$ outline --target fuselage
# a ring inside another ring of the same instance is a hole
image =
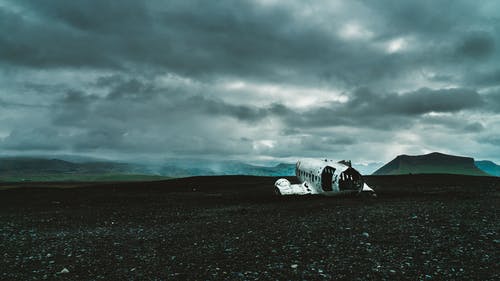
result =
[[[282,195],[300,194],[314,194],[333,195],[341,193],[358,193],[364,191],[374,191],[365,184],[362,176],[358,171],[351,167],[350,162],[342,161],[338,162],[326,159],[322,160],[317,160],[301,160],[296,163],[295,174],[301,184],[291,184],[287,179],[279,179],[275,184],[276,192]]]
[[[331,160],[324,159],[326,160],[302,160],[297,162],[295,172],[298,179],[310,188],[312,194],[323,193],[333,193],[358,191],[362,189],[364,182],[360,173],[348,165]]]

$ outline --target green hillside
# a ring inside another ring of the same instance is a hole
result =
[[[125,163],[105,162],[97,162],[75,163],[58,159],[49,159],[29,157],[6,157],[0,159],[0,182],[28,182],[32,181],[41,182],[54,182],[71,181],[75,182],[108,181],[148,181],[169,179],[169,177],[149,174],[146,171],[135,165]]]
[[[132,174],[43,174],[37,173],[39,174],[17,175],[0,175],[0,182],[105,182],[128,181],[146,181],[163,180],[170,179],[170,177],[152,175]]]
[[[280,164],[271,167],[263,166],[257,166],[236,161],[225,161],[190,159],[176,160],[172,159],[163,163],[151,164],[125,163],[106,161],[76,162],[52,158],[22,157],[0,157],[0,181],[7,182],[34,181],[80,181],[143,181],[160,180],[172,178],[205,175],[244,175],[267,176],[285,176],[294,174],[295,164]]]

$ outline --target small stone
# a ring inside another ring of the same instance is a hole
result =
[[[396,271],[391,269],[391,270],[388,271],[392,274],[395,274],[396,272]]]
[[[69,270],[66,268],[64,268],[58,273],[65,274],[69,273]]]
[[[299,266],[297,264],[293,264],[290,266],[292,269],[295,269]]]
[[[370,237],[368,236],[370,235],[366,232],[363,232],[361,235],[366,238]]]

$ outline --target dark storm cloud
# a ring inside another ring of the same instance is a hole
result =
[[[492,111],[494,113],[500,113],[500,90],[494,90],[496,91],[492,91],[484,95],[484,99],[486,100],[486,104],[485,108],[488,110]]]
[[[480,122],[471,121],[467,119],[467,115],[463,116],[451,115],[431,115],[425,115],[417,122],[421,125],[423,125],[427,128],[436,128],[447,129],[448,131],[452,131],[463,134],[470,133],[477,133],[481,132],[485,129],[484,125]]]
[[[500,147],[500,135],[491,135],[491,134],[486,136],[480,137],[478,139],[479,142],[482,143],[493,145],[498,147],[499,145]]]
[[[386,5],[373,6],[373,2],[363,3],[378,13],[387,14],[386,21],[372,16],[373,22],[366,22],[366,26],[377,28],[373,41],[360,42],[342,40],[336,33],[345,24],[337,17],[319,13],[316,18],[300,18],[302,7],[296,3],[263,6],[251,1],[194,1],[150,1],[146,2],[124,1],[118,3],[106,1],[85,1],[74,3],[63,1],[17,1],[12,4],[29,10],[33,14],[25,15],[2,8],[4,21],[0,25],[0,38],[4,47],[0,53],[0,58],[14,64],[44,67],[68,67],[113,68],[128,69],[133,68],[166,69],[183,75],[209,79],[221,76],[241,76],[251,79],[292,83],[315,83],[319,81],[350,87],[361,84],[367,84],[407,74],[416,68],[435,64],[445,59],[454,47],[466,56],[479,57],[491,55],[494,50],[494,40],[485,33],[460,32],[456,30],[457,21],[464,11],[476,11],[465,2],[444,13],[435,7],[435,3],[426,1],[411,3],[388,1]],[[396,37],[411,35],[434,45],[428,47],[416,41],[417,47],[426,50],[404,54],[388,54],[372,46]],[[443,33],[450,43],[449,47],[440,43]],[[360,12],[357,16],[363,25],[367,16]],[[313,19],[326,17],[328,24]]]
[[[70,3],[66,1],[53,1],[49,3],[28,1],[18,2],[35,13],[35,18],[4,10],[4,20],[0,34],[10,34],[1,38],[4,47],[0,53],[0,58],[13,64],[46,67],[130,68],[134,64],[156,68],[164,68],[187,76],[214,77],[219,75],[240,76],[261,80],[296,82],[311,80],[315,82],[334,80],[347,84],[364,83],[398,74],[423,58],[385,55],[367,45],[362,45],[340,39],[318,23],[302,21],[295,16],[298,12],[287,6],[263,7],[248,1],[226,1],[189,3],[172,1],[167,3],[130,1],[117,3],[101,1]]]
[[[406,55],[388,55],[371,48],[369,42],[361,44],[342,40],[331,31],[342,28],[342,23],[334,18],[328,18],[333,30],[314,21],[303,21],[298,15],[301,8],[290,5],[262,6],[250,1],[194,1],[151,1],[145,2],[123,1],[119,3],[104,1],[83,1],[75,3],[64,1],[15,1],[13,5],[21,5],[35,15],[25,15],[2,9],[3,17],[1,34],[10,34],[1,37],[3,48],[0,57],[14,64],[46,66],[129,67],[131,62],[165,68],[189,76],[244,75],[258,79],[277,79],[296,78],[322,80],[334,79],[348,83],[367,83],[383,77],[398,75],[418,66],[437,63],[444,54],[436,51],[442,49],[433,46],[424,52],[416,52]],[[456,30],[461,22],[474,21],[474,17],[464,19],[463,11],[476,12],[467,2],[447,10],[436,8],[434,1],[405,2],[389,1],[384,6],[370,2],[363,3],[378,13],[387,14],[387,20],[374,19],[373,26],[378,28],[374,43],[402,35],[416,35],[420,39],[437,44],[444,34],[452,44],[457,44],[458,52],[466,56],[479,57],[491,55],[494,50],[494,40],[486,33],[462,33]]]
[[[47,84],[39,83],[27,82],[23,84],[25,91],[31,91],[37,94],[48,94],[60,92],[63,92],[69,89],[67,86],[63,84]]]
[[[12,102],[6,101],[0,98],[0,108],[24,108],[36,110],[36,108],[40,108],[44,107],[43,105],[31,104],[24,103],[20,102]]]
[[[22,16],[18,13],[7,11],[0,7],[0,44],[2,47],[0,50],[0,59],[5,62],[16,65],[22,65],[38,67],[58,66],[95,67],[103,67],[107,65],[114,65],[114,62],[110,60],[109,53],[105,53],[106,46],[100,45],[101,39],[90,34],[79,33],[58,24],[54,24],[50,21],[44,22],[31,21],[27,16]]]
[[[486,128],[480,123],[478,122],[474,122],[472,123],[466,124],[463,128],[464,131],[473,133],[477,133],[482,131]]]
[[[52,117],[55,121],[56,126],[57,125],[78,124],[82,126],[89,126],[89,116],[91,116],[91,106],[94,101],[98,97],[91,95],[89,95],[84,92],[79,90],[72,89],[67,91],[61,99],[51,106]]]
[[[481,71],[477,73],[472,73],[468,75],[466,81],[472,84],[484,87],[492,86],[496,86],[500,85],[500,69],[498,68],[491,70]]]
[[[498,9],[498,3],[486,1],[480,4],[468,1],[458,1],[448,0],[436,2],[431,0],[419,1],[400,1],[389,0],[385,1],[363,1],[364,5],[368,6],[381,21],[371,20],[370,23],[377,27],[379,34],[377,40],[394,38],[400,36],[414,39],[412,44],[415,49],[411,52],[405,55],[401,66],[396,67],[397,71],[406,70],[405,66],[413,70],[421,68],[432,69],[434,73],[433,77],[452,77],[458,74],[463,74],[462,79],[454,79],[453,84],[463,87],[469,87],[468,80],[470,72],[479,69],[483,70],[489,66],[494,65],[493,61],[500,59],[497,44],[500,37],[499,15],[493,11]],[[401,72],[399,76],[407,76],[405,72]]]
[[[114,33],[118,31],[126,32],[132,27],[136,25],[146,25],[150,24],[150,15],[146,5],[137,1],[123,0],[119,3],[112,1],[80,1],[69,4],[63,0],[53,0],[42,3],[38,1],[19,1],[37,11],[40,15],[44,16],[47,20],[58,21],[62,22],[78,30],[87,31],[94,33]]]
[[[88,130],[74,137],[73,141],[71,142],[73,150],[80,151],[91,151],[96,149],[113,147],[115,149],[134,149],[133,145],[132,145],[126,141],[126,131],[111,127],[105,127],[101,128],[97,128]]]
[[[53,105],[54,111],[58,113],[53,120],[58,124],[81,124],[97,117],[106,117],[118,121],[139,118],[165,118],[188,115],[216,116],[228,116],[244,122],[252,123],[267,117],[271,114],[271,108],[261,108],[252,106],[236,105],[229,104],[219,99],[209,99],[201,95],[170,94],[168,89],[154,89],[136,80],[129,80],[112,89],[107,96],[102,98],[94,95],[90,95],[80,91],[70,91],[57,103]],[[145,104],[136,104],[141,102]]]
[[[95,83],[96,86],[98,87],[102,87],[115,86],[120,83],[123,83],[124,79],[121,75],[113,74],[115,75],[111,75],[103,76],[99,77]]]
[[[424,88],[416,91],[403,94],[393,93],[377,93],[367,88],[363,88],[353,91],[352,98],[348,103],[349,110],[354,110],[356,114],[375,115],[397,114],[406,115],[416,115],[431,112],[442,112],[455,111],[470,107],[477,106],[480,102],[480,98],[478,94],[472,91],[462,89],[440,90],[436,91]],[[459,100],[464,97],[467,100]]]
[[[136,99],[138,100],[152,98],[148,95],[156,94],[154,85],[148,84],[142,82],[137,79],[130,79],[121,83],[117,83],[112,89],[109,93],[107,97],[109,99],[113,99],[118,100],[126,98],[127,99]]]
[[[207,98],[200,94],[183,91],[172,92],[169,88],[154,87],[149,80],[121,79],[113,79],[105,95],[99,96],[78,90],[69,90],[52,105],[50,127],[61,133],[52,136],[52,144],[67,147],[73,151],[84,152],[100,150],[125,150],[131,152],[151,152],[168,148],[168,152],[189,153],[213,153],[227,151],[237,153],[247,148],[239,148],[233,143],[244,143],[232,137],[221,137],[221,132],[210,127],[218,127],[217,122],[227,122],[226,118],[235,122],[254,124],[270,116],[270,108],[230,104],[216,98]],[[33,146],[43,137],[38,135],[32,140],[33,145],[23,142],[25,147],[42,148]],[[220,147],[221,142],[227,143]]]
[[[242,121],[248,122],[252,122],[260,120],[267,117],[270,113],[267,108],[259,108],[250,106],[238,105],[231,105],[224,102],[220,100],[213,100],[207,99],[200,95],[194,96],[180,103],[181,107],[185,110],[189,110],[190,108],[194,108],[200,111],[199,113],[204,113],[208,115],[225,115],[236,118]]]
[[[312,155],[321,154],[321,147],[333,152],[343,147],[356,144],[360,139],[347,135],[333,136],[326,134],[309,134],[311,128],[354,126],[360,128],[382,128],[389,130],[411,126],[416,120],[411,117],[431,112],[452,112],[474,108],[482,103],[475,92],[465,89],[431,90],[427,89],[401,94],[393,93],[377,94],[366,88],[356,90],[350,95],[350,99],[347,103],[331,102],[328,106],[299,110],[290,108],[282,104],[274,103],[262,107],[254,106],[233,105],[221,100],[183,92],[171,93],[168,88],[156,88],[151,86],[151,82],[134,79],[117,79],[112,84],[107,95],[101,97],[78,90],[70,90],[53,105],[52,125],[45,135],[32,131],[15,132],[4,141],[3,145],[11,149],[23,147],[27,149],[49,150],[57,146],[81,152],[100,150],[154,151],[168,145],[170,151],[186,153],[205,150],[210,153],[223,152],[222,148],[217,146],[218,141],[188,135],[196,135],[199,125],[193,125],[204,119],[208,120],[228,117],[248,124],[258,124],[270,118],[276,118],[284,122],[293,131],[287,132],[289,136],[307,134],[299,139],[299,146],[303,153]],[[482,130],[481,124],[441,121],[445,126],[462,128],[463,131]],[[156,136],[147,137],[147,133],[154,131],[162,131],[167,133],[166,137]],[[291,153],[285,149],[274,149],[272,153],[283,156]],[[148,148],[142,146],[151,138],[158,143],[151,144]],[[21,140],[17,146],[12,143],[17,137]],[[461,103],[453,102],[455,96],[461,99]],[[233,153],[238,153],[238,147],[232,146]],[[249,142],[246,137],[246,141],[232,141],[243,144]],[[169,132],[175,133],[176,137],[168,137]],[[422,101],[418,100],[417,96],[423,97]],[[31,133],[34,137],[29,139]],[[119,93],[119,89],[125,93]]]
[[[475,34],[467,36],[458,49],[458,56],[464,56],[474,58],[486,58],[494,52],[495,48],[495,44],[494,40],[490,35],[483,33],[478,33],[480,34]]]
[[[289,126],[311,127],[340,126],[372,127],[390,129],[409,126],[415,121],[415,117],[428,113],[450,113],[477,108],[484,104],[480,95],[472,89],[448,89],[434,90],[423,88],[416,91],[402,94],[394,93],[376,93],[367,88],[360,88],[353,92],[349,101],[345,103],[332,102],[328,106],[315,108],[302,112],[297,112],[280,105],[274,105],[270,111],[284,118]]]
[[[450,135],[426,144],[436,150],[459,135],[472,142],[474,134],[483,136],[497,127],[493,114],[500,112],[500,101],[497,87],[500,83],[498,64],[500,31],[497,2],[443,1],[288,1],[284,2],[248,1],[53,1],[33,1],[17,0],[0,2],[0,82],[3,86],[0,98],[0,147],[9,150],[61,150],[91,152],[144,153],[156,154],[161,151],[183,154],[224,155],[263,155],[269,157],[286,157],[296,155],[320,155],[333,151],[340,153],[354,147],[361,154],[370,153],[376,157],[383,150],[393,153],[386,138],[400,134],[416,142],[412,134],[420,136],[422,140],[432,139],[432,133],[444,131]],[[421,143],[404,144],[404,139],[397,151],[425,145]]]
[[[68,149],[77,152],[86,152],[98,149],[134,149],[133,146],[127,143],[123,132],[118,132],[112,128],[98,129],[83,129],[76,133],[69,133],[59,127],[52,127],[28,128],[22,128],[13,130],[7,137],[0,141],[0,145],[4,148],[9,150],[26,151],[58,151]]]
[[[102,1],[85,1],[71,4],[65,1],[53,1],[49,3],[27,1],[21,3],[36,13],[44,25],[15,13],[4,11],[3,34],[15,29],[16,33],[4,38],[3,58],[14,63],[27,64],[75,66],[85,65],[91,67],[107,66],[112,67],[131,61],[162,66],[185,73],[194,74],[209,70],[224,72],[227,68],[248,70],[251,66],[259,68],[259,64],[251,63],[253,59],[262,59],[263,68],[266,60],[286,59],[294,49],[306,48],[309,44],[320,47],[320,43],[326,43],[319,34],[313,30],[309,32],[292,27],[291,33],[296,32],[303,37],[299,40],[279,28],[291,23],[293,19],[286,13],[279,10],[262,10],[248,2],[219,1],[211,3],[204,1],[195,4],[182,1],[163,2],[153,1],[148,3],[131,1],[117,3]]]
[[[403,94],[403,95],[392,94],[384,95],[372,95],[373,102],[369,104],[371,108],[375,108],[382,109],[380,113],[387,112],[415,115],[433,112],[452,112],[479,107],[482,103],[482,99],[476,91],[468,89],[446,89],[432,90],[427,88],[423,88],[416,91]],[[363,95],[361,99],[356,100],[352,103],[358,102],[363,105]]]
[[[380,22],[375,22],[381,30],[382,36],[406,35],[410,34],[412,35],[425,36],[430,39],[441,40],[459,35],[459,39],[465,34],[470,33],[471,28],[476,28],[483,29],[485,26],[478,26],[478,23],[490,24],[495,22],[495,16],[482,17],[481,5],[465,0],[446,0],[437,2],[432,0],[412,1],[404,1],[390,0],[376,1],[362,0],[363,4],[371,9],[374,15],[386,19]]]
[[[0,141],[0,145],[5,149],[12,150],[45,150],[49,151],[60,150],[64,144],[61,140],[58,131],[54,129],[48,128],[20,128],[12,131],[7,137]]]

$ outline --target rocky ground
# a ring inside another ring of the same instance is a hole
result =
[[[278,280],[500,280],[500,234],[498,188],[489,186],[488,191],[471,193],[409,194],[381,193],[377,199],[334,197],[306,197],[276,198],[271,195],[275,178],[239,177],[204,177],[154,183],[115,184],[74,188],[22,187],[0,191],[0,280]],[[376,183],[383,191],[384,179]]]

